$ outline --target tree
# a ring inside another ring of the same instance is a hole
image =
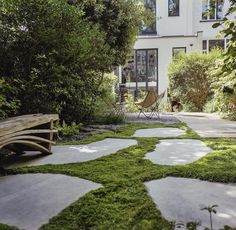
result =
[[[213,28],[219,27],[223,27],[220,33],[220,35],[225,37],[228,41],[226,50],[223,54],[223,57],[218,62],[215,68],[211,69],[210,74],[211,87],[214,93],[214,99],[219,111],[222,112],[222,115],[230,119],[236,120],[236,58],[235,60],[236,54],[236,22],[234,19],[230,19],[231,15],[236,12],[236,0],[230,0],[230,7],[227,13],[224,17],[222,21],[214,24]]]
[[[124,63],[133,46],[135,40],[141,26],[143,18],[148,16],[145,15],[144,0],[96,0],[98,1],[90,0],[85,0],[79,1],[73,0],[69,0],[70,3],[75,5],[80,8],[84,11],[83,17],[96,24],[99,25],[100,29],[106,34],[105,43],[109,45],[109,49],[107,53],[102,55],[107,55],[111,58],[111,62],[112,66],[117,66]],[[104,71],[109,71],[112,70],[108,68]]]
[[[208,79],[208,70],[215,64],[215,60],[219,57],[219,52],[213,51],[208,54],[193,53],[189,54],[179,54],[172,62],[169,67],[169,81],[170,93],[171,97],[179,101],[184,106],[184,110],[193,112],[196,111],[202,111],[205,104],[210,94],[210,85]]]
[[[236,0],[231,0],[230,2],[230,6],[228,11],[221,22],[220,22],[213,24],[213,28],[216,28],[222,26],[223,28],[220,33],[220,35],[221,35],[228,39],[228,42],[226,51],[224,54],[224,56],[222,68],[222,72],[224,72],[230,74],[233,72],[236,74],[236,63],[235,59],[236,55],[236,23],[235,19],[230,19],[230,15],[231,15],[236,12]]]
[[[8,101],[16,100],[21,102],[18,109],[14,114],[35,113],[39,112],[44,113],[55,112],[61,114],[61,118],[70,122],[74,120],[79,122],[85,119],[89,119],[93,113],[96,98],[101,95],[99,88],[103,80],[104,72],[109,71],[117,64],[121,64],[128,53],[134,39],[138,24],[135,20],[138,13],[131,14],[131,3],[127,1],[112,1],[110,6],[107,1],[103,1],[102,4],[95,4],[95,1],[86,1],[80,3],[75,6],[70,4],[64,0],[0,0],[0,60],[1,64],[0,69],[0,77],[6,84],[11,86],[13,90],[4,92],[6,93],[2,96]],[[92,12],[93,8],[99,14],[92,17]],[[89,7],[90,2],[94,8]]]

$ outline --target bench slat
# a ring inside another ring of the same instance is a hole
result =
[[[5,145],[16,144],[21,144],[32,147],[34,149],[39,151],[43,153],[49,154],[51,153],[50,150],[42,146],[37,143],[32,141],[22,140],[14,140],[12,141],[11,141],[5,144]]]
[[[58,120],[59,118],[57,114],[44,115],[40,115],[36,114],[38,115],[33,115],[21,116],[10,119],[5,119],[7,120],[0,121],[0,137],[23,130],[27,129],[54,121]]]
[[[58,131],[54,129],[50,130],[52,129],[40,129],[42,130],[38,129],[37,130],[33,129],[29,129],[31,130],[18,131],[20,132],[13,133],[0,137],[0,145],[1,143],[1,142],[7,139],[11,138],[15,136],[25,135],[32,134],[44,134],[53,133],[57,133]]]
[[[18,136],[6,139],[5,141],[1,141],[0,144],[0,148],[3,148],[6,144],[7,143],[8,143],[15,140],[33,140],[37,142],[42,142],[46,143],[55,144],[55,142],[44,138],[35,136],[26,135],[24,136]]]

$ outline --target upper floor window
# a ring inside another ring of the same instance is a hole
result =
[[[154,17],[154,21],[153,19],[152,21],[153,17],[148,18],[149,21],[146,24],[144,21],[141,29],[141,33],[142,35],[149,34],[155,34],[156,32],[156,0],[145,0],[145,5],[147,13],[147,15],[155,16]]]
[[[205,20],[215,20],[222,19],[223,17],[223,7],[224,1],[222,0],[203,0],[202,5],[202,19]]]
[[[179,16],[180,9],[179,6],[179,0],[168,0],[168,16]]]

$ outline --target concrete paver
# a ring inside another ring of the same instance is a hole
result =
[[[101,141],[95,142],[85,145],[72,145],[54,146],[52,149],[53,154],[49,155],[43,155],[36,152],[30,152],[26,154],[19,156],[14,157],[14,163],[9,165],[10,168],[14,167],[25,166],[33,166],[49,164],[63,164],[79,162],[83,162],[92,160],[108,155],[116,153],[118,150],[126,148],[137,144],[137,140],[119,139],[112,138],[108,138]]]
[[[179,113],[174,115],[177,118],[181,121],[187,123],[187,125],[201,136],[204,137],[232,137],[236,138],[236,121],[231,121],[220,119],[218,115],[217,114],[199,113]]]
[[[45,174],[26,174],[22,175],[16,175],[0,177],[0,222],[11,226],[15,226],[22,229],[31,230],[36,230],[42,225],[48,222],[49,219],[56,215],[66,207],[90,191],[100,188],[101,185],[87,180],[63,175]]]
[[[213,229],[217,230],[226,225],[236,228],[236,208],[235,204],[236,198],[236,184],[228,184],[208,182],[195,179],[176,178],[172,177],[168,177],[163,179],[150,181],[145,183],[149,194],[166,219],[172,221],[197,222],[201,221],[201,227],[210,227],[209,215],[208,211],[201,211],[200,209],[207,206],[211,206],[216,204],[220,207],[216,208],[218,214],[213,214]]]
[[[208,153],[212,151],[212,149],[206,146],[203,142],[198,140],[184,139],[172,139],[170,140],[160,140],[160,143],[156,145],[156,147],[155,151],[146,154],[145,159],[148,159],[152,161],[152,162],[156,164],[167,165],[183,165],[191,163],[206,155]]]
[[[149,129],[141,129],[137,130],[133,136],[136,137],[176,137],[181,135],[186,134],[185,131],[177,128],[153,128]]]

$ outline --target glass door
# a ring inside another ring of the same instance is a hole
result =
[[[144,50],[136,50],[135,60],[136,62],[136,90],[148,90],[149,87],[154,87],[158,90],[158,50],[156,49],[146,49]]]

